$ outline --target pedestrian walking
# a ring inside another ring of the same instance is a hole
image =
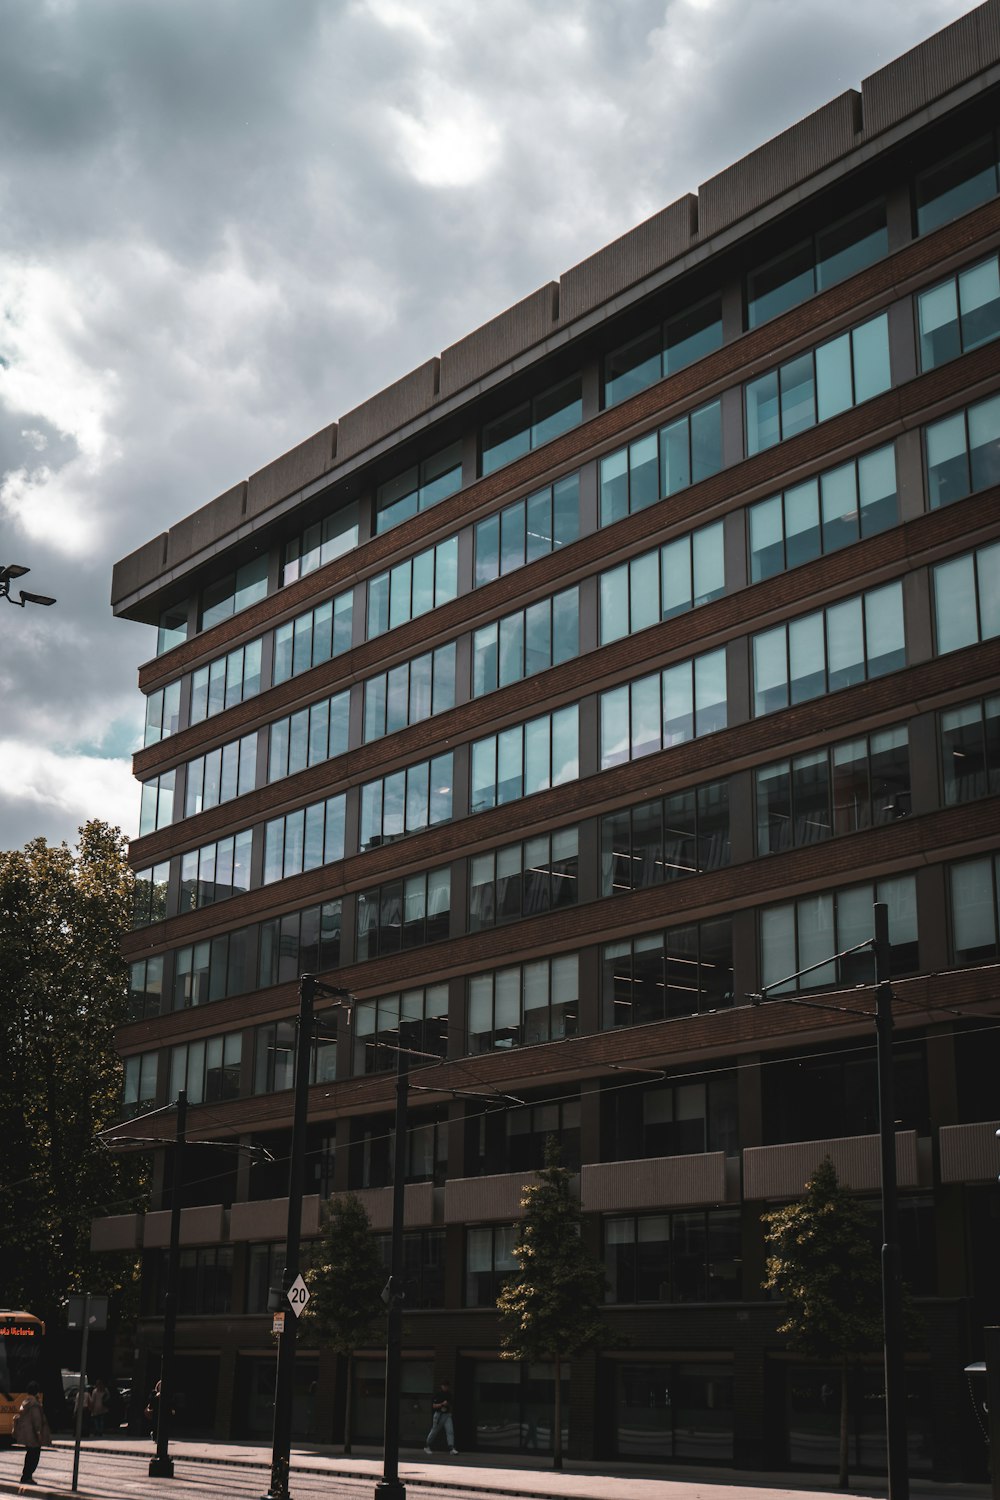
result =
[[[451,1390],[448,1381],[442,1381],[432,1401],[432,1425],[426,1439],[424,1451],[431,1454],[433,1441],[439,1430],[443,1427],[450,1454],[456,1454],[451,1401]]]
[[[26,1388],[27,1392],[15,1419],[13,1436],[15,1442],[24,1446],[26,1450],[20,1484],[34,1484],[33,1477],[38,1465],[42,1446],[49,1446],[52,1441],[49,1425],[38,1397],[39,1387],[36,1381],[29,1381]]]
[[[92,1434],[96,1439],[104,1436],[105,1421],[109,1412],[111,1400],[109,1390],[103,1378],[98,1377],[91,1392],[90,1403],[91,1427]]]

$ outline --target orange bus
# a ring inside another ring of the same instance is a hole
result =
[[[37,1317],[27,1312],[0,1309],[0,1442],[8,1444],[12,1441],[14,1419],[26,1394],[28,1381],[35,1380],[41,1383],[42,1345],[46,1325]]]

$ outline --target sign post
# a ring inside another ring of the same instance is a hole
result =
[[[107,1327],[108,1309],[108,1296],[96,1296],[86,1293],[71,1295],[68,1300],[68,1325],[69,1329],[82,1328],[82,1337],[79,1384],[77,1393],[74,1429],[75,1434],[74,1455],[71,1489],[76,1492],[78,1485],[82,1425],[87,1377],[87,1363],[89,1334],[91,1327],[96,1331],[105,1331]]]

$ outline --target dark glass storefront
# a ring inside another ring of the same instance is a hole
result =
[[[431,1425],[434,1382],[432,1360],[403,1359],[401,1374],[400,1414],[400,1443],[402,1447],[423,1447]],[[384,1357],[375,1359],[355,1358],[353,1369],[353,1385],[354,1391],[352,1425],[354,1439],[360,1442],[382,1444],[384,1435],[385,1379],[385,1361]]]
[[[275,1376],[275,1357],[240,1356],[237,1366],[237,1401],[234,1427],[240,1437],[270,1438],[273,1432]],[[292,1420],[292,1436],[300,1440],[313,1440],[318,1436],[316,1401],[318,1370],[318,1358],[298,1353],[295,1359]]]
[[[835,1469],[838,1463],[841,1386],[840,1371],[833,1368],[789,1366],[786,1376],[785,1416],[787,1437],[787,1461],[790,1468]],[[882,1369],[874,1366],[849,1371],[849,1441],[848,1464],[851,1469],[870,1473],[886,1471],[886,1421]],[[909,1471],[916,1473],[931,1470],[931,1398],[929,1374],[910,1370],[906,1375],[906,1404]]]
[[[629,1361],[617,1366],[616,1393],[615,1449],[619,1457],[714,1462],[730,1462],[733,1455],[733,1379],[729,1367],[715,1364]]]
[[[555,1374],[553,1365],[480,1359],[469,1361],[469,1381],[465,1388],[471,1390],[476,1448],[486,1451],[516,1451],[530,1453],[552,1453],[553,1446]],[[568,1362],[561,1366],[562,1444],[565,1449],[569,1439],[570,1372]],[[460,1433],[462,1412],[459,1404],[456,1420]]]

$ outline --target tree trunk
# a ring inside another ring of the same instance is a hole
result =
[[[844,1359],[841,1366],[841,1386],[838,1487],[844,1489],[848,1488],[848,1447],[849,1425],[848,1378],[848,1361]]]
[[[347,1358],[343,1452],[346,1456],[351,1453],[352,1392],[352,1379],[353,1353],[348,1353]]]
[[[563,1464],[562,1445],[561,1398],[561,1359],[558,1352],[555,1357],[554,1421],[553,1428],[553,1469],[562,1469]]]

